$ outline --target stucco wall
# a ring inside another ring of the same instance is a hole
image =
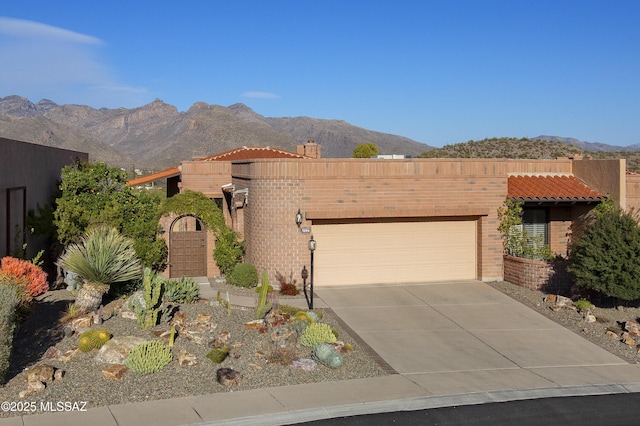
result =
[[[572,168],[574,176],[605,195],[614,198],[622,208],[626,208],[627,199],[625,175],[626,163],[626,159],[612,160],[598,160],[583,159],[579,160],[573,160]]]
[[[26,187],[26,210],[36,209],[37,204],[43,205],[54,201],[57,183],[60,179],[60,171],[62,167],[72,164],[78,160],[88,161],[88,154],[74,151],[0,138],[0,257],[10,254],[13,249],[15,228],[12,220],[11,229],[7,230],[7,206],[6,201],[8,188]],[[42,241],[38,239],[27,239],[28,256],[33,256],[41,249],[45,248]],[[15,205],[19,197],[12,197],[12,216],[15,217],[15,208],[22,209],[22,205]],[[7,252],[7,240],[11,246]],[[11,191],[16,195],[16,191]]]

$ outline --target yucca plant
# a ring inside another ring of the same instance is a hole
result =
[[[83,281],[83,285],[78,291],[75,303],[81,312],[91,312],[96,310],[101,306],[103,296],[109,289],[111,284],[138,279],[142,276],[142,269],[139,260],[136,256],[132,240],[121,235],[115,228],[106,226],[98,226],[88,230],[79,243],[70,245],[59,261],[61,267],[77,274]]]

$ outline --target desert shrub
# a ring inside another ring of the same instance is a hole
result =
[[[169,280],[165,281],[163,297],[164,301],[174,303],[193,303],[199,299],[200,285],[192,279],[183,277],[177,280]]]
[[[277,364],[285,366],[291,365],[292,362],[298,359],[298,357],[294,351],[290,349],[286,348],[277,348],[267,356],[267,361],[272,364]]]
[[[47,280],[47,274],[42,269],[42,268],[28,261],[11,257],[4,257],[1,262],[1,270],[6,274],[21,278],[26,278],[25,284],[27,292],[33,297],[37,296],[49,290],[49,286]]]
[[[296,280],[293,277],[293,272],[287,277],[280,273],[281,272],[276,271],[276,279],[280,285],[280,290],[279,290],[282,295],[287,295],[294,296],[299,294],[299,290],[296,284]]]
[[[0,384],[4,383],[9,366],[12,347],[15,328],[16,328],[16,309],[21,302],[15,287],[4,285],[0,285]]]
[[[236,232],[226,226],[221,226],[216,235],[216,244],[213,256],[222,274],[227,275],[232,272],[235,266],[240,263],[244,254],[244,244],[240,240],[240,235]]]
[[[242,263],[236,265],[233,269],[230,276],[229,280],[229,284],[241,287],[250,288],[256,287],[258,282],[258,274],[256,268],[252,265],[248,263]]]
[[[630,213],[624,211],[618,207],[596,210],[595,220],[578,239],[574,244],[571,251],[572,264],[568,269],[575,276],[576,282],[579,286],[597,291],[607,296],[619,298],[625,300],[635,300],[640,298],[640,237],[640,229],[637,222]]]
[[[586,299],[580,299],[575,302],[574,303],[574,307],[580,311],[591,309],[595,308],[594,307],[594,306],[591,302]]]

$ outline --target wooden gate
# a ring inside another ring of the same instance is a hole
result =
[[[183,277],[199,277],[207,275],[206,264],[206,232],[199,219],[192,216],[183,216],[176,219],[172,224],[170,230],[170,278]]]

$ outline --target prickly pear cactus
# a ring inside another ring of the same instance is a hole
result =
[[[312,358],[316,361],[330,368],[340,368],[343,364],[343,359],[342,357],[331,344],[324,343],[314,347],[312,355]]]

